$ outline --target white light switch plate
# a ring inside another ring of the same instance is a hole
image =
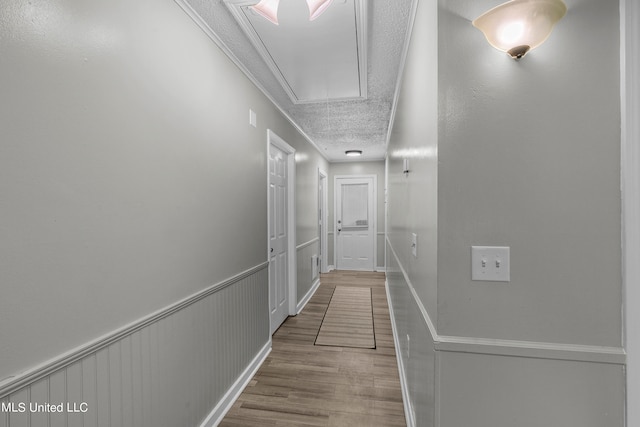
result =
[[[412,253],[414,257],[417,257],[417,235],[416,233],[412,233],[412,238],[411,245]]]
[[[493,281],[510,282],[510,247],[504,247],[472,246],[472,280],[477,281]]]

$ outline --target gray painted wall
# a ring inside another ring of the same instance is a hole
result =
[[[621,296],[619,4],[594,0],[566,1],[569,11],[546,43],[517,63],[490,46],[470,21],[501,1],[419,0],[418,7],[389,148],[389,226],[387,264],[392,265],[389,283],[400,355],[418,425],[458,426],[463,425],[494,426],[541,425],[532,411],[542,411],[547,417],[543,424],[582,426],[623,426],[624,370],[621,343]],[[474,282],[470,280],[470,249],[472,245],[511,246],[511,283]],[[603,347],[620,356],[613,364],[580,362],[580,353]],[[419,392],[411,385],[422,367],[436,378],[433,394]],[[576,353],[561,362],[537,351],[545,346],[576,349]],[[409,340],[412,350],[418,341],[433,345],[435,356],[409,353]],[[419,234],[419,257],[410,255],[409,233]],[[524,342],[528,342],[518,359],[499,354]],[[402,174],[402,157],[409,157],[412,171],[407,177]],[[466,342],[465,353],[439,343]],[[487,355],[486,339],[503,349]],[[419,320],[409,313],[417,309],[422,313]],[[414,321],[433,328],[416,327]]]
[[[339,162],[331,163],[328,170],[329,177],[328,198],[328,229],[329,233],[328,244],[328,255],[329,265],[335,265],[334,248],[335,229],[334,214],[334,179],[336,175],[377,175],[377,199],[376,203],[377,215],[377,228],[376,233],[377,255],[377,268],[383,270],[385,266],[384,255],[384,238],[385,224],[384,205],[385,183],[385,165],[384,161],[368,161],[366,162]]]
[[[304,199],[307,189],[316,186],[316,167],[328,168],[327,162],[173,1],[152,0],[91,3],[67,0],[34,3],[20,0],[0,5],[0,93],[0,127],[4,132],[0,148],[0,287],[0,383],[168,306],[223,280],[266,262],[266,132],[269,127],[297,150],[297,242],[315,238],[316,208]],[[253,312],[248,329],[226,322],[221,335],[234,360],[250,360],[262,346],[247,346],[233,337],[241,334],[263,345],[268,342],[268,312]],[[266,293],[246,291],[229,303],[240,309],[247,299],[267,307]],[[257,129],[248,124],[249,108],[257,113]]]
[[[441,111],[439,133],[439,198],[438,331],[450,335],[612,346],[621,346],[621,248],[619,34],[619,2],[585,0],[568,2],[568,15],[559,23],[547,43],[519,63],[495,52],[466,21],[496,2],[440,1],[439,21],[439,91]],[[511,246],[511,281],[507,286],[470,282],[470,245]]]
[[[314,148],[307,142],[292,134],[293,143],[289,143],[296,149],[296,221],[297,268],[297,304],[309,293],[319,276],[312,276],[311,269],[311,258],[320,253],[319,244],[318,217],[319,208],[318,203],[318,169],[326,171],[329,167],[327,160]],[[307,244],[315,240],[315,243]]]

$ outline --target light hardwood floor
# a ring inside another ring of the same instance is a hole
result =
[[[321,275],[321,285],[304,309],[298,316],[288,318],[274,335],[272,352],[221,423],[221,427],[240,426],[346,426],[350,427],[397,426],[406,426],[403,410],[403,405],[389,313],[386,298],[383,273],[337,271]],[[314,342],[335,286],[371,287],[372,295],[376,349],[339,347],[315,346]]]

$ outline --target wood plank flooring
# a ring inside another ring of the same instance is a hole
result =
[[[371,288],[343,286],[336,286],[316,339],[315,345],[337,346],[342,347],[375,348],[375,342],[372,307]]]
[[[288,318],[273,337],[273,349],[267,359],[220,424],[223,427],[240,426],[244,427],[289,426],[316,426],[345,427],[406,426],[396,358],[384,284],[384,273],[338,271],[321,275],[321,285],[304,309],[298,316]],[[376,345],[375,349],[321,346],[315,346],[314,342],[335,287],[340,286],[371,288]]]

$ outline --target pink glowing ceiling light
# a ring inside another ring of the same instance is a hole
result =
[[[309,20],[312,21],[319,17],[330,5],[332,2],[332,0],[307,0],[308,5],[310,13],[310,17]]]
[[[279,25],[277,15],[278,8],[280,0],[262,0],[257,4],[250,7],[254,11],[276,25]]]
[[[276,25],[280,25],[277,18],[278,8],[280,0],[261,0],[258,4],[249,7],[254,11],[263,17]],[[319,17],[329,6],[333,0],[307,0],[310,14],[309,20],[312,21]]]

